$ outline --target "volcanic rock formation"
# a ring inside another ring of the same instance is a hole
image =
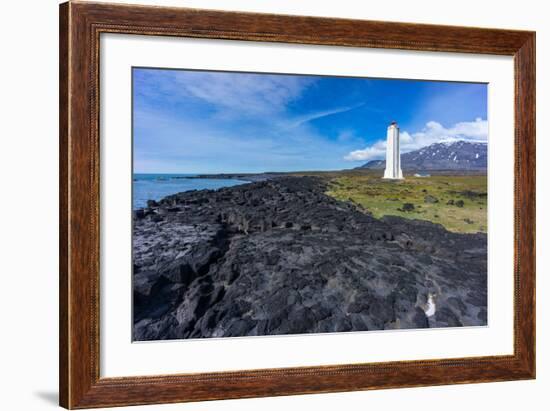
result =
[[[486,325],[487,318],[487,236],[483,234],[456,234],[430,222],[391,217],[376,219],[353,204],[338,201],[326,195],[327,185],[322,179],[314,177],[282,177],[223,189],[184,192],[166,198],[134,213],[133,241],[134,340],[146,340],[332,332]]]

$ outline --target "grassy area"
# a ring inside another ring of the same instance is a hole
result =
[[[378,173],[364,174],[351,174],[336,176],[330,180],[330,187],[327,194],[343,201],[352,201],[362,206],[378,218],[387,215],[393,215],[413,219],[421,219],[441,224],[449,231],[464,233],[487,232],[487,179],[485,175],[470,175],[466,176],[448,175],[433,175],[429,177],[420,177],[406,176],[402,181],[383,180]]]

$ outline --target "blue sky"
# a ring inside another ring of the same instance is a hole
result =
[[[401,152],[407,152],[436,142],[458,140],[486,141],[488,132],[487,115],[487,84],[315,76],[308,76],[133,68],[133,83],[134,173],[200,173],[329,170],[353,168],[373,159],[384,158],[386,127],[393,120],[398,121],[401,131]]]

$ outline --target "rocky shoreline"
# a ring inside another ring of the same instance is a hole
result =
[[[354,204],[338,201],[326,195],[327,185],[322,178],[283,176],[217,190],[190,191],[170,196],[134,212],[133,238],[134,340],[147,340],[356,331],[437,327],[478,326],[487,324],[487,236],[483,234],[456,234],[430,222],[392,217],[376,219]]]
[[[201,174],[190,176],[173,177],[176,179],[204,179],[215,180],[226,179],[239,180],[249,182],[259,182],[282,177],[288,175],[288,173],[268,172],[263,173],[259,173],[255,174],[251,173],[231,173],[209,174]]]

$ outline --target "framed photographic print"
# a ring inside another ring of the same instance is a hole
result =
[[[60,404],[68,409],[527,379],[535,377],[535,36],[534,32],[197,10],[193,9],[69,2],[60,7]]]

